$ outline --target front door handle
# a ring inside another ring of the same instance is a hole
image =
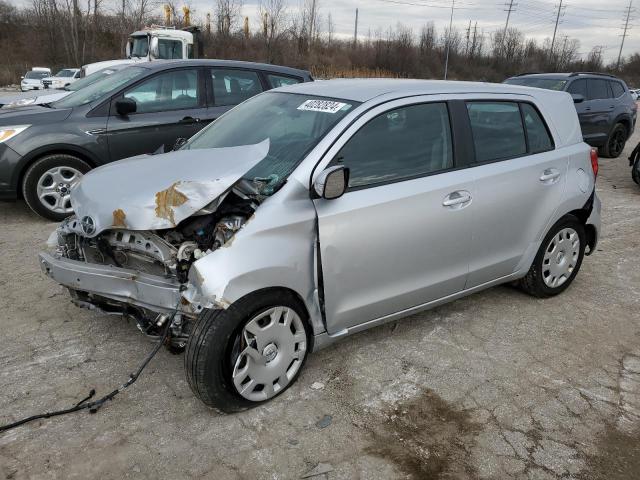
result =
[[[560,172],[556,169],[552,168],[548,169],[546,169],[539,178],[541,182],[546,183],[552,183],[556,181],[560,176]]]
[[[472,198],[471,194],[467,191],[454,191],[448,195],[444,198],[442,204],[444,207],[455,208],[462,208],[466,206],[471,202]]]

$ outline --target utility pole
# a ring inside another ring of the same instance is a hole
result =
[[[358,45],[357,44],[358,28],[358,8],[356,8],[355,15],[355,20],[354,39],[354,46]]]
[[[469,47],[471,31],[471,20],[469,20],[469,25],[466,31],[466,37],[465,52],[465,56],[467,56],[469,51]]]
[[[517,5],[518,4],[514,5],[514,0],[510,0],[507,9],[504,11],[507,11],[507,16],[505,25],[502,37],[502,44],[501,49],[504,51],[505,40],[511,13]],[[506,2],[505,5],[506,7]]]
[[[562,8],[563,0],[559,0],[559,4],[557,14],[551,45],[550,53],[550,57],[554,56],[553,55],[554,47],[556,36],[558,26]]]
[[[632,10],[632,0],[630,0],[629,4],[626,10],[626,17],[625,24],[623,28],[623,32],[621,44],[617,60],[616,67],[617,71],[620,67],[621,56],[623,50],[624,42],[626,38],[629,27],[629,23],[630,17]]]
[[[447,43],[445,63],[444,72],[444,80],[447,80],[449,56],[450,52],[451,39],[452,23],[454,10],[455,0],[452,0],[451,6],[451,10],[449,28],[447,38]]]

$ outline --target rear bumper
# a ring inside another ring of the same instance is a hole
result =
[[[85,262],[56,257],[43,251],[39,256],[40,265],[43,272],[58,283],[73,290],[89,293],[127,304],[142,307],[160,313],[169,313],[174,311],[181,298],[180,285],[177,280],[143,273],[132,270],[105,265],[91,264]]]
[[[593,201],[591,213],[586,222],[586,224],[594,227],[594,237],[591,243],[590,248],[589,254],[593,253],[596,248],[600,234],[601,228],[601,202],[596,192],[594,190],[593,197]]]

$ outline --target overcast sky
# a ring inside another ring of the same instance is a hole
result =
[[[399,22],[411,28],[417,36],[422,25],[433,20],[440,32],[448,26],[452,0],[317,0],[320,6],[320,12],[324,20],[331,12],[336,34],[342,36],[353,36],[355,9],[359,8],[359,35],[394,26]],[[601,45],[606,59],[613,60],[617,57],[627,8],[630,0],[564,0],[557,36],[561,41],[563,35],[579,39],[581,44],[580,53],[586,55],[595,45]],[[526,35],[541,41],[552,36],[556,17],[559,0],[514,0],[514,8],[508,25],[520,28]],[[478,32],[483,31],[487,36],[498,29],[504,28],[509,0],[455,0],[453,24],[461,31],[466,31],[470,20],[478,25]],[[629,33],[622,54],[626,55],[640,50],[640,22],[636,22],[639,13],[632,9]],[[207,12],[213,13],[215,0],[188,0],[196,19],[203,18]],[[259,0],[244,0],[243,15],[248,16],[253,30],[258,21],[257,13]],[[293,13],[303,0],[285,0]],[[26,5],[30,0],[8,0],[11,4]],[[105,0],[104,5],[120,3],[116,0]],[[180,0],[174,0],[176,5],[180,5]],[[157,14],[162,14],[160,5]],[[640,5],[640,0],[634,0]]]

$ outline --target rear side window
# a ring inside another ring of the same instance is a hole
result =
[[[621,83],[616,81],[609,81],[609,84],[613,93],[613,98],[618,98],[622,96],[625,92],[625,90]]]
[[[215,106],[223,106],[236,105],[257,94],[263,91],[258,74],[254,71],[230,69],[219,69],[215,68],[211,70],[213,86]]]
[[[467,105],[473,137],[477,162],[484,162],[510,158],[526,154],[527,150],[524,130],[518,104],[514,102],[469,102]]]
[[[299,78],[286,76],[271,74],[267,74],[266,77],[270,88],[275,88],[301,83],[303,79]]]
[[[588,91],[588,100],[604,99],[611,98],[611,95],[607,81],[602,79],[587,79]]]
[[[525,127],[526,129],[530,153],[539,153],[553,149],[553,143],[546,127],[540,115],[532,105],[523,102],[521,105]]]
[[[359,187],[417,177],[451,168],[453,164],[452,146],[448,108],[443,102],[427,104],[413,105],[392,110],[379,115],[371,120],[352,136],[333,160],[333,164],[344,165],[350,169],[349,187]]]
[[[587,89],[587,84],[585,79],[579,79],[581,80],[576,80],[571,83],[567,91],[571,94],[577,94],[581,95],[586,99],[588,98]]]

